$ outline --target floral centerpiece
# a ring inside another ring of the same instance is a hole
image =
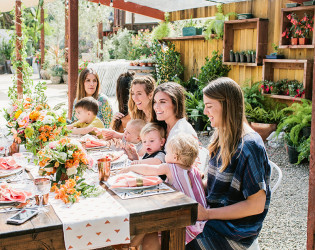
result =
[[[82,176],[84,171],[88,168],[92,167],[91,159],[89,159],[87,153],[79,142],[69,138],[65,137],[57,141],[51,142],[47,145],[42,150],[38,152],[40,169],[39,170],[40,175],[55,175],[56,179],[54,180],[58,183],[62,179],[61,176],[65,179],[69,178],[73,178],[76,176]]]

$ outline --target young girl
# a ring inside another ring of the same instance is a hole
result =
[[[206,207],[205,193],[202,185],[202,181],[199,172],[194,168],[192,166],[198,154],[198,149],[199,147],[198,142],[192,135],[180,133],[172,138],[166,146],[167,149],[165,159],[166,163],[159,165],[147,165],[143,164],[139,165],[132,165],[122,170],[121,172],[127,172],[131,171],[145,175],[167,175],[167,182],[172,185],[175,189],[184,193],[198,202],[201,206]],[[148,235],[139,235],[134,238],[131,243],[131,247],[140,244],[143,237],[142,248],[143,250],[148,249],[159,249],[159,241],[157,233]],[[186,227],[186,244],[195,238],[203,229],[205,222],[201,221],[197,221],[195,225]]]

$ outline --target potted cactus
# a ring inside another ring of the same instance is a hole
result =
[[[246,53],[246,57],[247,63],[251,63],[252,59],[251,61],[251,50],[248,50]]]
[[[230,62],[234,62],[235,60],[235,58],[233,50],[230,50]]]
[[[245,51],[241,51],[240,54],[240,62],[242,63],[246,62],[246,60]]]
[[[235,58],[235,62],[240,62],[240,56],[239,52],[235,52],[234,54]]]

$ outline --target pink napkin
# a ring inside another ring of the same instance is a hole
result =
[[[133,187],[150,186],[154,186],[159,184],[162,183],[162,179],[160,177],[156,176],[146,176],[136,177],[132,175],[125,174],[116,178],[116,179],[112,185],[111,184],[111,188],[128,187]]]
[[[0,169],[7,170],[16,169],[20,167],[15,161],[13,157],[11,156],[7,157],[1,157],[0,160]]]
[[[23,203],[25,202],[27,198],[31,197],[32,193],[30,192],[18,190],[14,189],[7,184],[5,183],[1,184],[0,185],[0,201],[14,201]]]

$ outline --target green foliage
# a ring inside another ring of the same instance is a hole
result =
[[[252,108],[252,107],[249,103],[245,103],[245,111],[247,119],[250,122],[264,123],[271,124],[276,124],[280,122],[283,118],[284,116],[283,112],[281,108],[270,109],[266,109],[263,107],[257,106],[256,108]]]
[[[165,15],[165,21],[160,22],[158,26],[153,29],[151,38],[153,39],[151,40],[160,40],[165,37],[168,37],[170,33],[169,20],[169,13],[166,12]]]
[[[180,54],[180,53],[175,50],[175,45],[171,43],[167,43],[167,46],[163,45],[163,46],[156,40],[154,40],[152,47],[152,51],[154,55],[155,53],[156,65],[156,73],[155,78],[157,79],[158,83],[163,83],[169,81],[176,81],[180,77],[183,72],[184,68],[181,63]]]
[[[2,38],[2,43],[0,51],[0,53],[5,59],[6,60],[10,60],[11,56],[13,52],[13,47],[12,42],[7,42],[3,39]]]
[[[201,71],[198,77],[202,88],[206,85],[211,81],[217,78],[227,76],[229,71],[231,70],[231,66],[223,65],[222,56],[218,51],[213,51],[211,59],[210,60],[207,56],[205,65],[201,67]]]
[[[311,137],[310,137],[305,140],[298,146],[297,151],[299,152],[298,161],[296,164],[300,164],[304,159],[310,160],[310,145]]]
[[[63,67],[60,65],[55,65],[51,70],[51,75],[54,76],[58,76],[62,77],[62,76],[64,73]]]
[[[121,29],[116,33],[118,34],[113,35],[111,39],[106,43],[105,42],[105,47],[109,50],[110,56],[110,58],[115,59],[129,59],[129,51],[130,51],[132,35],[131,34],[127,29]]]
[[[260,82],[255,82],[252,87],[248,86],[246,86],[242,88],[244,96],[245,103],[248,103],[253,109],[257,107],[259,107],[263,108],[264,97],[261,93],[260,88]]]
[[[138,59],[142,56],[144,55],[147,57],[152,56],[151,53],[151,34],[149,30],[148,29],[144,31],[139,31],[137,35],[132,36],[132,38],[131,47],[129,51],[129,55],[128,55],[130,60],[134,60]]]
[[[278,134],[282,131],[284,131],[287,135],[286,140],[290,145],[299,146],[299,145],[305,138],[303,139],[300,133],[303,127],[311,127],[312,109],[311,102],[307,100],[302,100],[302,103],[294,103],[289,107],[283,109],[284,114],[286,114],[286,116],[281,122],[278,126],[276,133]]]
[[[222,7],[222,3],[221,5],[217,5],[217,11],[219,11],[215,14],[215,18],[210,20],[206,22],[205,26],[206,28],[204,32],[204,33],[206,40],[208,40],[212,38],[211,35],[213,34],[217,35],[214,37],[217,39],[223,39],[224,27],[224,22],[229,20],[230,15],[231,16],[235,16],[237,14],[233,12],[228,13],[225,15],[224,15]]]

